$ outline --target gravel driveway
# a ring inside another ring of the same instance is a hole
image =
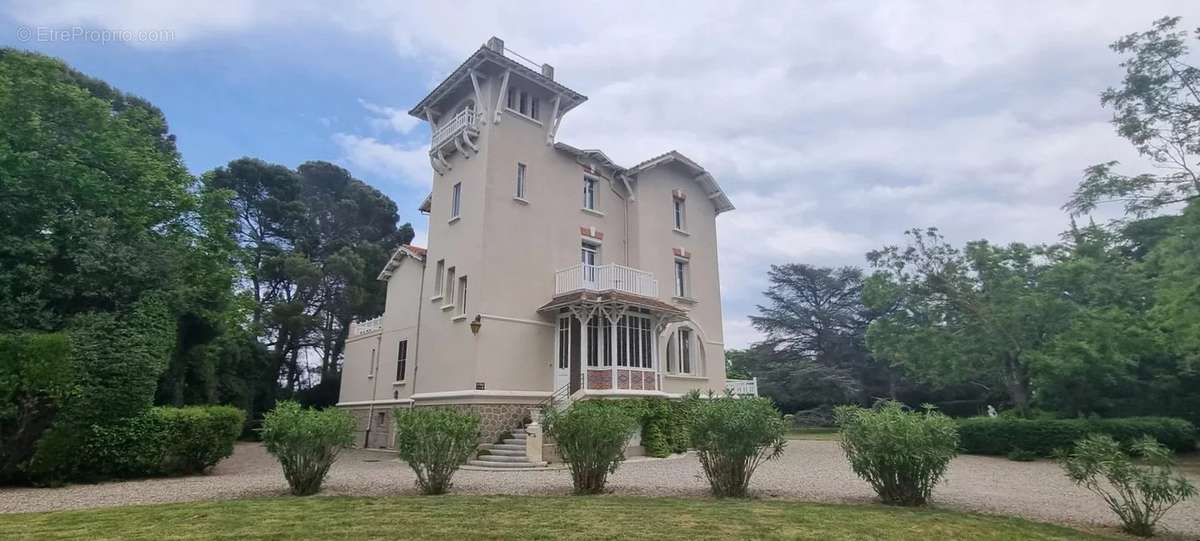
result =
[[[953,461],[946,481],[934,493],[935,506],[1024,517],[1042,521],[1109,526],[1116,525],[1101,501],[1086,490],[1073,486],[1052,461],[1021,463],[992,457],[962,456]],[[258,444],[238,444],[234,456],[218,465],[212,474],[205,476],[80,485],[51,489],[0,489],[0,512],[27,512],[180,501],[237,498],[286,494],[286,484],[275,461]],[[761,467],[750,485],[756,497],[826,502],[871,502],[874,496],[868,485],[852,474],[836,441],[791,440],[783,457]],[[414,475],[390,453],[357,450],[346,452],[332,470],[322,493],[330,495],[414,495]],[[609,487],[619,495],[707,496],[708,487],[695,456],[625,463],[610,479]],[[534,471],[459,471],[454,480],[453,493],[482,494],[568,494],[571,488],[570,474],[562,469]],[[1200,537],[1200,499],[1194,499],[1172,510],[1160,524],[1176,534]],[[1191,479],[1200,485],[1200,475],[1190,474]]]

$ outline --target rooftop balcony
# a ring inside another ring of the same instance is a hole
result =
[[[352,337],[368,334],[380,331],[382,327],[383,316],[364,321],[352,321],[350,325],[349,336]]]
[[[645,297],[656,298],[658,294],[658,282],[650,272],[614,264],[600,265],[580,264],[555,272],[555,296],[580,291],[617,291]]]
[[[480,115],[472,108],[467,108],[462,110],[436,128],[432,135],[431,148],[435,150],[448,150],[462,144],[461,140],[455,141],[459,137],[466,131],[470,129],[475,136],[476,125]]]

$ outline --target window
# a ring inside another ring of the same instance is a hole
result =
[[[587,327],[587,347],[586,364],[590,367],[595,367],[599,365],[600,353],[602,346],[600,342],[600,317],[592,317],[589,321]]]
[[[458,218],[460,214],[461,198],[461,182],[454,184],[452,190],[451,213],[451,219]]]
[[[596,188],[597,182],[595,178],[584,176],[583,195],[583,208],[591,210],[596,210]]]
[[[612,353],[611,349],[613,328],[608,318],[601,317],[601,330],[603,345],[603,366],[608,367],[612,366]]]
[[[444,296],[445,298],[446,305],[452,305],[454,301],[454,281],[456,272],[455,267],[450,267],[447,271],[446,275]]]
[[[570,325],[571,319],[570,316],[559,318],[558,337],[558,369],[569,369],[570,342]]]
[[[522,163],[518,163],[516,176],[515,197],[524,199],[526,195],[526,165]]]
[[[457,312],[460,316],[466,313],[467,303],[467,290],[468,280],[466,276],[458,278],[458,308]]]
[[[368,370],[368,378],[373,378],[376,372],[377,368],[377,362],[376,349],[372,348],[371,350],[369,363]]]
[[[506,98],[506,108],[516,112],[522,115],[536,120],[538,118],[539,106],[539,102],[538,98],[521,89],[513,88],[508,88]]]
[[[386,422],[386,416],[385,412],[377,412],[377,420],[376,427],[381,428],[385,426]]]
[[[407,356],[408,342],[407,340],[400,340],[398,350],[396,381],[405,381]]]
[[[618,367],[644,368],[648,369],[653,368],[653,360],[652,353],[653,347],[652,336],[653,322],[647,317],[633,314],[619,318],[614,329],[617,333],[616,340],[616,362]],[[605,348],[611,347],[611,329],[606,323],[601,326],[605,340]],[[611,355],[606,350],[604,358],[606,366],[611,366]]]
[[[682,328],[677,331],[678,341],[680,373],[692,374],[691,342],[691,330],[686,328]]]
[[[435,278],[434,291],[435,298],[439,298],[443,296],[443,284],[445,269],[445,261],[443,259],[437,261]]]
[[[585,241],[581,245],[581,264],[593,266],[597,265],[599,246]]]
[[[685,200],[681,198],[673,198],[673,212],[674,228],[683,231],[685,228]]]
[[[675,297],[688,297],[689,290],[688,277],[688,263],[683,260],[675,259]]]

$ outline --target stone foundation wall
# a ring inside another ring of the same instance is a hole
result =
[[[356,428],[354,444],[357,447],[363,447],[365,443],[368,448],[391,448],[395,446],[392,437],[394,428],[393,417],[393,410],[396,406],[377,406],[372,413],[371,408],[354,408],[348,410],[356,421]],[[368,424],[370,429],[369,440],[367,434]]]
[[[495,443],[502,434],[506,434],[517,428],[524,426],[530,409],[536,407],[537,403],[532,403],[525,404],[458,404],[424,405],[419,404],[415,407],[435,407],[450,408],[463,412],[471,412],[477,414],[480,418],[480,443]]]

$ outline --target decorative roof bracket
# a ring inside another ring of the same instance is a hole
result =
[[[487,101],[485,100],[480,86],[478,80],[477,72],[472,68],[469,73],[475,94],[477,106],[481,110],[478,112],[482,115],[487,115]]]
[[[561,94],[556,94],[553,103],[552,112],[547,127],[547,134],[546,145],[552,145],[556,135],[556,133],[562,118],[559,113],[561,98]]]
[[[498,95],[494,117],[494,124],[500,124],[503,108],[503,104],[507,94],[507,88],[511,70],[506,69],[502,76],[501,83]]]

